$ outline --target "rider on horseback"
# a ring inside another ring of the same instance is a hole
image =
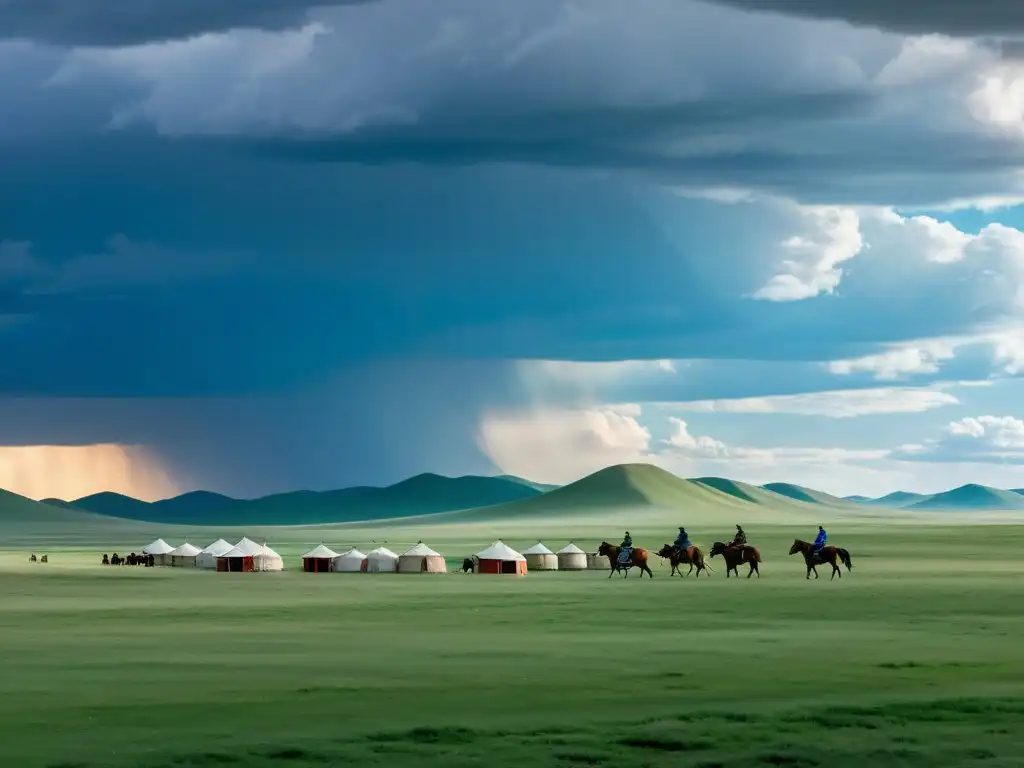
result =
[[[692,545],[688,535],[684,527],[679,527],[679,533],[674,542],[674,546],[678,551],[680,553],[685,553]]]
[[[726,549],[740,549],[747,545],[747,537],[741,526],[737,524],[736,529],[737,531],[731,542],[727,545]]]
[[[827,533],[823,527],[819,524],[818,528],[818,532],[812,547],[812,554],[815,560],[821,560],[821,551],[826,545],[827,537]]]
[[[620,546],[619,559],[620,564],[628,562],[631,556],[633,545],[629,531],[625,531],[625,536]]]

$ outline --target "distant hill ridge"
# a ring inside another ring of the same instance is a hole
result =
[[[455,518],[486,519],[490,516],[523,516],[630,507],[686,508],[691,505],[716,505],[735,510],[760,505],[794,509],[814,504],[849,509],[862,505],[916,511],[939,510],[1024,510],[1024,489],[1004,490],[973,484],[931,495],[899,491],[877,498],[854,496],[842,498],[792,483],[770,483],[758,486],[723,477],[681,478],[652,464],[626,464],[607,467],[565,486],[543,484],[508,475],[448,477],[427,472],[388,486],[360,486],[328,491],[296,491],[252,499],[238,499],[207,491],[195,491],[151,503],[108,491],[72,501],[49,499],[38,502],[0,490],[0,519],[73,520],[81,521],[116,518],[166,524],[226,526],[245,525],[301,525],[382,521],[430,515],[455,514]]]
[[[930,496],[922,500],[904,507],[909,510],[1007,510],[1024,509],[1024,496],[1014,492],[977,484],[967,484],[957,488]]]
[[[450,477],[429,473],[424,473],[385,487],[365,486],[328,491],[296,491],[247,500],[205,491],[195,491],[155,502],[147,502],[112,492],[103,492],[71,501],[47,500],[48,504],[114,517],[158,523],[202,525],[301,525],[363,521],[424,515],[440,512],[489,506],[538,496],[543,492],[528,481],[519,478],[474,476]]]

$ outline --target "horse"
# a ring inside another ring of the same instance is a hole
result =
[[[619,564],[619,555],[621,548],[603,541],[598,549],[598,554],[608,557],[611,567],[610,579],[617,572],[622,572],[624,577],[628,577],[628,569],[635,566],[641,569],[641,579],[645,572],[653,579],[653,574],[647,564],[647,551],[642,548],[633,548],[628,562],[623,564]]]
[[[708,566],[700,549],[692,545],[684,551],[666,543],[656,554],[660,557],[669,559],[671,567],[670,576],[677,573],[681,577],[688,576],[697,568],[697,578],[703,570],[709,577],[711,570]],[[679,570],[679,566],[686,563],[690,564],[690,569],[685,575]]]
[[[815,565],[819,563],[831,565],[833,569],[830,580],[834,579],[837,573],[842,579],[842,573],[839,564],[845,565],[848,571],[852,571],[852,561],[847,550],[832,546],[826,546],[816,555],[812,544],[796,538],[789,551],[790,555],[801,553],[804,557],[807,570],[806,578],[809,579],[813,570],[816,580],[818,576]]]
[[[748,579],[755,573],[760,577],[758,564],[762,561],[759,551],[756,547],[745,545],[734,548],[727,547],[724,542],[715,541],[711,550],[710,557],[712,558],[718,555],[722,555],[727,565],[727,579],[730,575],[730,571],[735,572],[738,578],[738,565],[745,563],[749,564]]]
[[[463,573],[469,573],[475,571],[473,559],[469,558],[465,558],[462,565],[462,569]]]

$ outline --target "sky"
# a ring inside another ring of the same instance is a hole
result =
[[[756,483],[787,480],[842,495],[940,491],[968,482],[1024,488],[1024,5],[860,0],[517,0],[318,0],[6,0],[0,11],[0,487],[37,498],[112,490],[151,500],[199,488],[248,497],[292,489],[392,483],[417,473],[518,475],[559,484],[619,462],[650,462],[683,476],[725,476]]]

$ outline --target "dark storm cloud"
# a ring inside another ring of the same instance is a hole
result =
[[[750,11],[767,11],[818,19],[842,20],[853,24],[874,27],[907,34],[937,33],[953,36],[1011,35],[1024,32],[1024,5],[1013,0],[711,0],[716,3]]]
[[[236,28],[279,30],[302,24],[310,8],[357,4],[373,0],[169,0],[0,0],[0,38],[23,39],[64,46],[120,46],[187,37],[210,32],[221,32]]]

